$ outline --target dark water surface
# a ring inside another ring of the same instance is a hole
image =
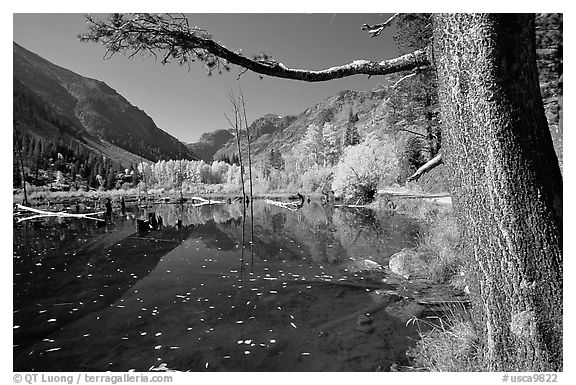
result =
[[[166,228],[145,234],[136,233],[135,219],[145,216],[145,210],[135,208],[123,216],[118,213],[103,228],[85,219],[46,220],[14,226],[14,371],[21,371],[145,371],[163,364],[172,369],[186,371],[360,371],[387,370],[392,363],[403,360],[407,349],[417,336],[414,328],[384,311],[373,315],[375,331],[367,334],[356,329],[356,318],[327,327],[328,323],[374,304],[368,290],[321,283],[321,281],[362,281],[355,268],[363,260],[385,264],[393,253],[414,244],[419,228],[417,223],[406,217],[363,210],[343,210],[312,203],[294,212],[257,201],[254,207],[253,245],[249,212],[246,216],[244,237],[246,247],[242,248],[243,206],[239,204],[196,207],[172,205],[160,205],[146,209],[162,216]],[[184,225],[180,228],[175,226],[179,218]]]

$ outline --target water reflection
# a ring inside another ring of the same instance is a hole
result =
[[[86,220],[66,220],[37,228],[27,225],[14,228],[14,370],[148,370],[161,364],[180,370],[248,370],[252,371],[373,370],[401,359],[415,331],[382,311],[375,316],[376,333],[364,334],[345,324],[331,331],[321,330],[323,324],[370,305],[373,301],[365,290],[309,283],[321,279],[345,279],[350,261],[368,259],[385,264],[391,254],[413,243],[419,226],[408,218],[363,210],[340,210],[316,204],[306,205],[296,212],[256,202],[253,212],[253,225],[242,203],[216,206],[159,205],[148,209],[163,217],[165,229],[141,235],[135,231],[135,219],[147,213],[135,210],[100,229]],[[177,229],[178,219],[184,227]]]

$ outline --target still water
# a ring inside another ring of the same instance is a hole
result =
[[[146,371],[160,366],[183,371],[361,371],[388,370],[391,364],[405,360],[405,352],[418,336],[413,327],[383,311],[374,315],[374,330],[370,334],[356,330],[356,319],[333,322],[375,303],[368,290],[326,283],[348,281],[365,282],[366,277],[358,269],[359,262],[368,260],[385,265],[392,253],[413,245],[419,232],[419,225],[411,218],[366,210],[345,210],[313,203],[293,211],[256,201],[251,223],[249,209],[244,216],[242,204],[195,207],[163,204],[145,209],[131,208],[123,215],[115,213],[113,219],[99,228],[94,221],[82,219],[54,219],[14,226],[13,333],[14,371]],[[163,217],[164,229],[143,234],[136,232],[136,218],[143,218],[150,211]],[[182,227],[175,226],[180,218]]]

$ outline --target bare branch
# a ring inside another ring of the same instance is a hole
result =
[[[245,68],[238,74],[237,79],[238,80],[240,80],[241,76],[249,70],[246,68]]]
[[[370,26],[369,24],[363,24],[362,29],[363,30],[368,30],[372,38],[378,36],[385,28],[389,26],[394,19],[400,14],[396,13],[383,23]]]
[[[413,76],[417,75],[417,72],[413,72],[403,77],[396,82],[391,88],[394,89],[398,86],[398,84],[407,79]]]
[[[404,131],[417,136],[424,138],[427,136],[421,133],[417,132],[404,128],[395,128],[395,131]]]
[[[228,71],[230,63],[263,75],[312,82],[319,82],[356,75],[383,75],[410,70],[430,64],[429,54],[425,48],[396,58],[378,62],[366,60],[357,60],[351,63],[322,70],[291,69],[276,61],[268,55],[262,54],[252,59],[246,57],[239,53],[234,52],[215,42],[206,31],[197,27],[190,28],[186,19],[170,16],[143,14],[130,14],[126,15],[114,14],[106,21],[97,21],[89,16],[85,17],[89,26],[89,32],[79,37],[81,41],[100,42],[107,48],[107,58],[116,53],[146,54],[163,57],[163,62],[175,61],[181,65],[200,60],[206,67],[210,75],[215,70],[221,73],[221,68]]]

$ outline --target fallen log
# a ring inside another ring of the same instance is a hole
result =
[[[297,211],[297,209],[293,207],[298,207],[298,204],[290,202],[283,202],[266,199],[266,203],[290,210],[291,211]]]
[[[18,204],[17,207],[20,210],[29,211],[38,214],[29,217],[19,218],[17,223],[28,220],[46,217],[62,217],[81,218],[94,220],[99,221],[106,221],[100,218],[95,218],[91,216],[96,215],[100,215],[105,213],[105,211],[101,211],[97,212],[80,214],[68,213],[64,211],[54,212],[36,209]]]
[[[341,204],[335,204],[334,207],[341,208],[368,208],[368,206],[366,205],[359,205],[355,204],[351,205]]]
[[[224,204],[224,202],[216,201],[205,201],[207,202],[193,203],[188,205],[188,206],[195,207],[199,207],[207,205],[222,204]]]
[[[227,202],[216,200],[207,199],[200,197],[195,196],[189,198],[193,201],[199,201],[201,202],[196,205],[203,204],[224,204]]]

